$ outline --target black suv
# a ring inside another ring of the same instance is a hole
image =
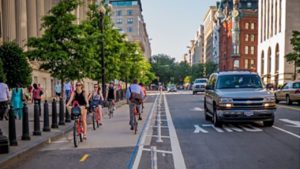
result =
[[[205,119],[208,120],[212,118],[212,120],[215,126],[221,126],[223,122],[241,122],[263,121],[264,126],[272,126],[274,122],[274,116],[276,109],[275,99],[273,95],[267,91],[265,89],[260,77],[257,73],[245,71],[231,71],[227,72],[214,73],[210,77],[206,89],[204,101],[204,107]]]

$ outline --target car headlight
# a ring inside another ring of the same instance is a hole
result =
[[[233,101],[233,99],[231,98],[219,98],[219,103],[232,103]]]

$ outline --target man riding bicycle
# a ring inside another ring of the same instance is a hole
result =
[[[135,110],[137,110],[139,106],[140,106],[142,102],[142,98],[144,97],[144,94],[141,87],[138,85],[138,81],[136,80],[134,80],[132,85],[131,85],[127,88],[126,95],[127,100],[129,105],[130,113],[130,121],[129,123],[131,127],[131,128],[129,129],[134,130],[134,114]]]

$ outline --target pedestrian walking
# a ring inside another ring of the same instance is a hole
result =
[[[59,81],[58,80],[55,86],[55,91],[57,99],[58,100],[61,96],[61,85]]]
[[[114,87],[114,83],[112,82],[110,82],[108,89],[108,91],[106,93],[106,100],[108,101],[108,105],[109,117],[111,118],[113,115],[113,113],[115,109],[116,93],[116,91]]]
[[[39,110],[39,115],[41,115],[41,96],[43,95],[43,91],[38,86],[35,82],[33,85],[32,96],[32,103],[37,104],[38,104]]]
[[[69,100],[72,90],[72,86],[70,81],[66,82],[64,85],[64,89],[65,95],[67,100]]]
[[[11,104],[13,108],[14,114],[15,112],[15,117],[20,120],[23,118],[23,100],[25,100],[25,97],[22,89],[18,83],[17,86],[17,87],[12,90]]]
[[[8,119],[8,103],[10,99],[10,96],[9,89],[6,83],[4,83],[2,78],[0,78],[0,119],[1,121],[4,117],[7,121]]]

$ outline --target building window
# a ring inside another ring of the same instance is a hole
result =
[[[133,18],[129,18],[127,21],[128,24],[133,24]]]
[[[250,2],[247,3],[247,8],[251,8],[252,7],[252,3]]]
[[[255,28],[255,23],[251,23],[251,29],[254,30]]]
[[[275,54],[275,73],[278,73],[279,71],[279,44],[276,45]]]
[[[274,33],[276,36],[277,32],[277,28],[278,14],[278,1],[276,0],[275,3],[275,31]]]
[[[247,21],[245,24],[245,29],[249,29],[249,23]]]
[[[269,46],[268,53],[267,66],[268,66],[267,69],[267,74],[271,74],[271,49]]]
[[[253,33],[251,36],[251,42],[254,42],[255,40],[255,35]]]
[[[260,26],[261,24],[260,29],[261,27],[260,33],[260,37],[261,39],[260,40],[262,43],[263,39],[263,18],[264,20],[263,15],[263,1],[261,0],[261,4],[260,8],[261,16],[260,17],[261,19]]]
[[[251,69],[255,68],[255,63],[254,59],[251,59],[250,63],[250,67]]]
[[[281,32],[281,26],[282,12],[282,0],[278,1],[280,2],[279,5],[279,32]]]
[[[251,52],[250,50],[251,55],[254,55],[255,51],[255,47],[253,46],[251,46]]]
[[[245,59],[245,65],[244,65],[246,70],[247,69],[249,68],[248,64],[249,65],[248,59]]]
[[[234,60],[234,69],[239,69],[240,65],[240,64],[239,60]]]
[[[246,34],[245,37],[245,41],[248,41],[249,39],[249,34]]]
[[[122,15],[122,11],[121,10],[117,10],[117,16],[121,16]]]
[[[264,75],[264,53],[262,50],[261,59],[261,75]]]
[[[116,22],[116,24],[122,24],[122,19],[117,19]]]
[[[273,11],[274,5],[273,4],[273,0],[271,2],[271,19],[270,17],[271,21],[270,28],[271,26],[270,31],[270,37],[274,36],[273,35],[273,17],[274,19]]]
[[[130,16],[133,15],[133,10],[127,10],[127,14]]]
[[[133,28],[132,27],[128,27],[128,32],[133,32]]]
[[[249,52],[249,47],[247,46],[245,46],[245,54],[248,54]]]

